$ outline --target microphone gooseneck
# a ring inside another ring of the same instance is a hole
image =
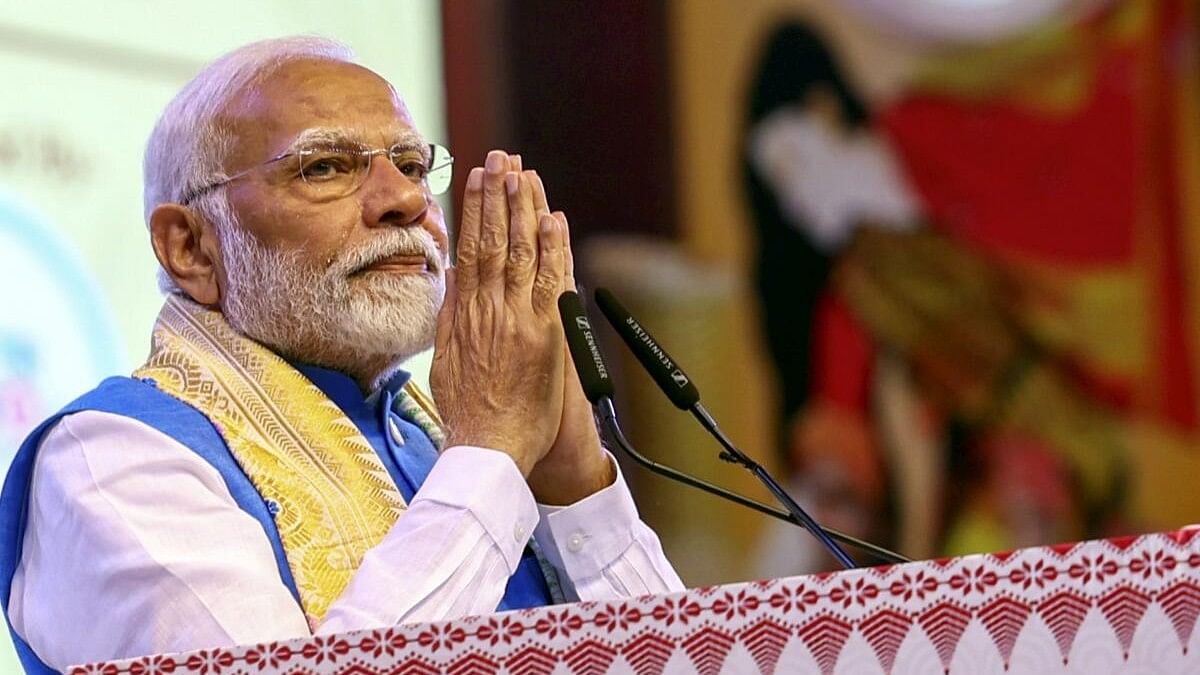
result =
[[[637,451],[627,439],[619,425],[612,400],[605,398],[595,407],[603,427],[615,444],[636,462],[652,472],[778,519],[806,529],[807,525],[793,514],[746,497],[652,460]],[[830,528],[823,529],[834,540],[857,548],[886,563],[907,563],[913,560],[880,546]]]
[[[740,465],[749,470],[796,519],[846,568],[853,568],[857,566],[853,559],[833,540],[829,533],[810,516],[763,467],[735,446],[721,430],[714,419],[700,403],[700,395],[694,383],[649,333],[622,305],[609,290],[601,288],[596,290],[594,295],[598,307],[658,386],[677,408],[691,412],[701,424],[722,446],[721,459]]]
[[[586,398],[593,404],[604,433],[633,460],[652,472],[765,514],[807,529],[806,524],[795,515],[746,497],[652,460],[638,452],[625,436],[618,422],[613,402],[613,388],[611,379],[580,298],[576,293],[568,291],[561,295],[558,302],[562,322],[570,353]],[[882,561],[893,563],[911,562],[908,558],[873,544],[834,530],[825,530],[832,538],[865,551]]]

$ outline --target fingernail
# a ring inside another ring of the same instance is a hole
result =
[[[555,227],[556,221],[552,216],[546,215],[541,218],[539,223],[540,231],[543,233],[548,233]]]
[[[519,178],[518,174],[509,172],[505,175],[505,181],[507,192],[511,195],[515,195],[517,191]]]
[[[521,171],[523,167],[521,155],[515,154],[511,155],[511,159],[516,171]]]
[[[505,153],[498,151],[491,151],[487,156],[485,164],[486,169],[489,174],[498,174],[502,172],[505,167],[506,158]]]
[[[469,189],[476,190],[481,189],[483,181],[483,176],[484,172],[482,168],[476,167],[469,172],[467,183],[467,188]]]

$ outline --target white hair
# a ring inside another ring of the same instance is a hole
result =
[[[315,59],[354,63],[354,53],[346,44],[315,36],[294,36],[254,42],[225,54],[208,65],[181,89],[165,108],[149,137],[144,158],[144,215],[148,227],[154,208],[165,203],[178,203],[207,184],[227,177],[223,165],[236,141],[230,129],[219,122],[219,118],[235,97],[252,90],[282,66],[293,61]],[[194,199],[191,206],[216,227],[219,235],[225,236],[236,221],[224,190],[213,190]],[[161,266],[158,285],[165,294],[182,292]]]

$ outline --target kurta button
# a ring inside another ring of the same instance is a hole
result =
[[[578,553],[584,548],[584,537],[579,533],[574,533],[569,536],[567,543],[568,550],[573,553]]]
[[[405,441],[400,429],[394,418],[388,417],[389,430],[392,441],[399,446],[404,446]]]
[[[519,523],[514,525],[513,535],[515,541],[520,542],[524,542],[527,534],[525,528]]]

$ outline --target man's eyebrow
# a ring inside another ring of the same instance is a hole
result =
[[[282,154],[290,153],[307,146],[316,145],[353,145],[358,143],[354,140],[354,135],[350,130],[346,129],[327,127],[315,127],[305,129],[296,135],[285,149]]]
[[[406,129],[396,134],[392,137],[390,147],[399,146],[406,150],[414,150],[420,152],[427,164],[432,160],[430,145],[426,139],[418,132],[412,129]]]
[[[331,127],[313,127],[304,130],[297,134],[281,154],[293,153],[302,148],[314,145],[326,145],[352,147],[358,147],[365,144],[361,141],[362,133],[350,129]],[[428,155],[428,143],[420,133],[412,129],[403,129],[392,135],[388,147],[399,145],[406,148],[417,149]]]
[[[405,147],[420,148],[427,148],[429,143],[417,130],[407,129],[399,132],[393,136],[391,145],[400,145]]]

